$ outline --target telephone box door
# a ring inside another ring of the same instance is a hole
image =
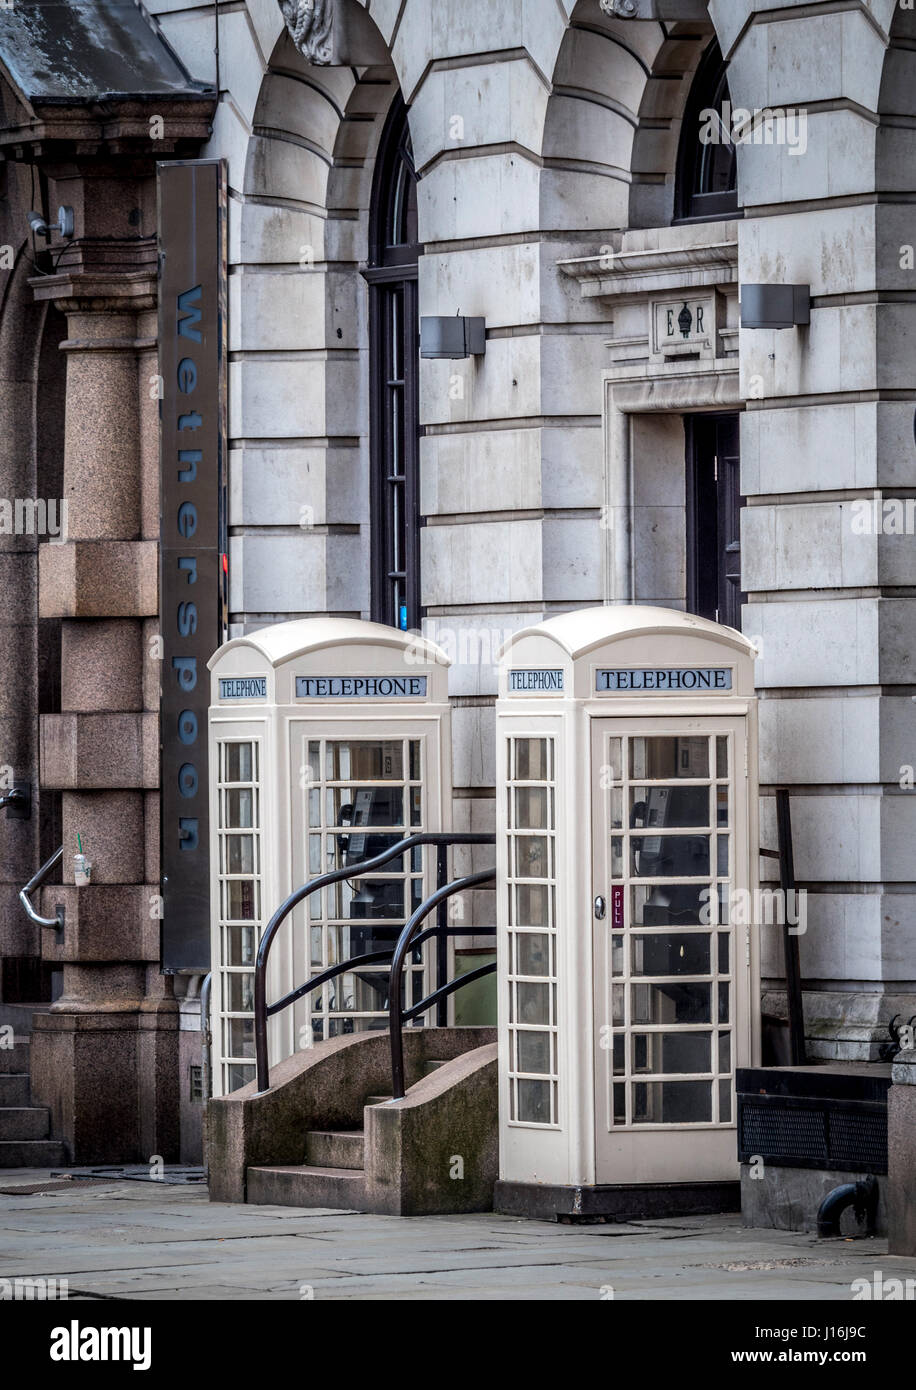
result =
[[[293,880],[297,884],[374,857],[407,836],[440,828],[437,758],[430,726],[403,720],[356,729],[313,721],[291,721]],[[315,895],[293,912],[292,923],[292,980],[300,981],[348,958],[392,950],[406,920],[434,887],[434,856],[419,847],[370,875],[345,879]],[[356,967],[313,992],[295,1011],[298,1047],[339,1034],[388,1028],[388,961]],[[407,1004],[418,1002],[431,989],[428,942],[410,955],[405,970]]]
[[[735,1180],[737,1176],[734,1068],[751,1064],[751,931],[738,888],[748,883],[746,723],[739,716],[677,719],[597,718],[592,724],[593,851],[596,1077],[596,1182],[600,1184]]]

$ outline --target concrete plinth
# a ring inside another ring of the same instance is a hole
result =
[[[494,1194],[494,1209],[501,1214],[561,1222],[624,1222],[665,1217],[734,1212],[740,1208],[740,1188],[737,1182],[692,1183],[641,1185],[566,1185],[497,1181]]]

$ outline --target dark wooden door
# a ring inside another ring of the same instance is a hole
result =
[[[741,570],[740,515],[744,502],[740,488],[739,419],[738,413],[688,416],[686,420],[687,454],[687,606],[689,611],[737,629],[741,628],[741,605],[747,599],[742,589]]]

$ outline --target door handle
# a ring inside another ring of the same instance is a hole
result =
[[[599,921],[605,920],[606,912],[606,901],[603,896],[599,895],[594,898],[594,911],[595,919]]]

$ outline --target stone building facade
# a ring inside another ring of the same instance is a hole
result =
[[[1,492],[72,499],[66,544],[3,537],[5,761],[41,786],[33,821],[3,824],[1,953],[15,959],[64,966],[63,993],[33,1032],[33,1088],[78,1156],[109,1157],[79,1125],[134,1133],[117,1157],[177,1150],[179,1003],[159,964],[142,901],[156,891],[156,672],[144,655],[156,621],[156,415],[144,385],[155,370],[155,161],[179,157],[225,159],[229,183],[228,436],[230,633],[317,613],[421,627],[450,651],[456,829],[492,828],[494,655],[504,636],[544,616],[601,603],[642,601],[718,615],[758,639],[763,844],[776,844],[772,789],[791,788],[797,880],[807,891],[807,929],[800,943],[810,1055],[870,1059],[894,1014],[916,1014],[916,923],[913,902],[916,548],[884,502],[916,496],[913,415],[916,14],[898,0],[765,4],[758,0],[371,0],[298,7],[265,0],[220,4],[154,0],[129,95],[100,102],[91,74],[56,129],[4,48],[5,241],[16,249],[4,282],[0,343],[4,419]],[[66,930],[39,943],[15,902],[19,886],[79,820],[99,847],[93,888],[46,890],[45,902],[66,898]],[[741,285],[808,285],[811,322],[784,330],[740,328]],[[416,319],[457,314],[486,319],[486,352],[456,362],[419,358]],[[37,177],[50,207],[75,207],[76,239],[50,238],[53,263],[33,275],[24,215]],[[785,1013],[776,933],[764,960],[766,1010]],[[98,1080],[115,1055],[124,1112]],[[150,139],[150,115],[164,117],[164,139]]]

